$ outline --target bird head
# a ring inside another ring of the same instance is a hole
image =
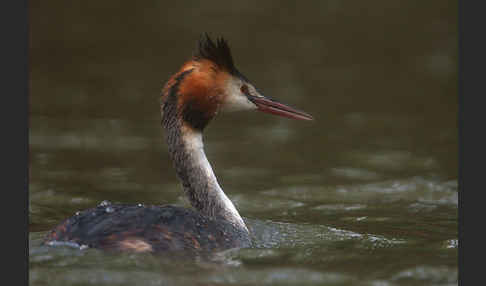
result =
[[[233,60],[230,49],[226,40],[219,38],[213,41],[207,34],[203,34],[198,42],[196,50],[191,60],[183,64],[179,71],[171,77],[164,87],[162,94],[162,113],[169,101],[175,110],[175,116],[181,119],[192,127],[201,130],[220,112],[228,112],[244,110],[256,110],[297,120],[313,120],[312,116],[304,112],[264,96],[235,66]]]

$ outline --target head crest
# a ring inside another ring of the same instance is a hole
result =
[[[222,38],[217,38],[214,43],[207,33],[204,33],[200,38],[195,52],[193,56],[194,60],[198,60],[205,59],[209,60],[217,64],[218,66],[227,70],[231,73],[237,70],[234,65],[230,49],[228,45],[226,40]]]

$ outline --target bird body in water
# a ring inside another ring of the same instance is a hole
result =
[[[192,59],[184,64],[179,71],[170,78],[162,90],[161,105],[162,125],[164,129],[169,153],[178,177],[182,184],[183,190],[193,209],[167,205],[163,206],[135,205],[102,203],[97,207],[80,212],[62,222],[47,234],[44,243],[48,245],[68,244],[104,249],[143,252],[193,251],[212,251],[251,246],[251,241],[249,231],[244,221],[231,201],[225,194],[220,186],[203,149],[202,132],[207,125],[219,112],[243,110],[257,110],[294,119],[305,120],[312,120],[312,116],[261,95],[249,80],[236,69],[227,42],[221,38],[214,41],[205,33],[200,39]]]

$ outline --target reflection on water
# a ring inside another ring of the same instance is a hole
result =
[[[196,1],[166,3],[154,1],[135,6],[116,1],[37,4],[31,3],[31,44],[30,187],[29,205],[30,233],[30,280],[32,285],[135,285],[238,284],[337,285],[457,285],[457,144],[456,3],[451,1],[431,1],[420,3],[397,1],[360,2],[339,1],[309,1],[296,7],[293,2],[265,1],[200,3]],[[248,222],[254,238],[254,248],[217,254],[212,261],[186,261],[149,255],[107,254],[93,249],[51,248],[39,245],[45,232],[66,217],[107,200],[112,202],[187,205],[168,156],[160,125],[159,96],[163,83],[190,55],[196,39],[202,30],[228,38],[238,67],[264,94],[308,112],[316,119],[312,122],[299,122],[255,112],[223,114],[208,127],[205,136],[207,153],[220,183]]]

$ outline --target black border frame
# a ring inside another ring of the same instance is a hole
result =
[[[458,5],[458,117],[459,164],[458,168],[459,198],[458,233],[459,244],[458,249],[458,266],[459,270],[458,285],[473,285],[484,279],[480,275],[483,270],[483,264],[480,262],[484,251],[481,251],[481,241],[483,237],[480,233],[482,226],[483,213],[478,211],[471,215],[473,209],[479,210],[483,208],[483,201],[479,198],[484,182],[484,152],[486,141],[483,137],[484,125],[484,108],[480,101],[485,94],[484,84],[485,78],[484,68],[486,63],[484,55],[486,48],[484,41],[484,10],[478,1],[471,1],[459,0]],[[473,261],[473,257],[469,255],[469,264],[465,260],[465,249],[474,249],[478,255],[477,260]],[[467,193],[467,200],[468,222],[470,234],[466,236],[464,227],[466,210],[465,195]],[[476,235],[471,231],[476,224]]]
[[[28,194],[29,170],[29,87],[29,19],[28,0],[15,1],[2,1],[0,5],[0,30],[3,37],[1,46],[2,54],[2,60],[0,65],[2,72],[3,101],[1,105],[2,131],[2,157],[3,173],[2,188],[3,204],[2,208],[3,220],[3,230],[2,241],[4,248],[8,253],[4,260],[6,265],[2,274],[4,283],[19,285],[28,285],[29,269],[29,234],[28,230],[29,222],[28,209],[29,205]]]

